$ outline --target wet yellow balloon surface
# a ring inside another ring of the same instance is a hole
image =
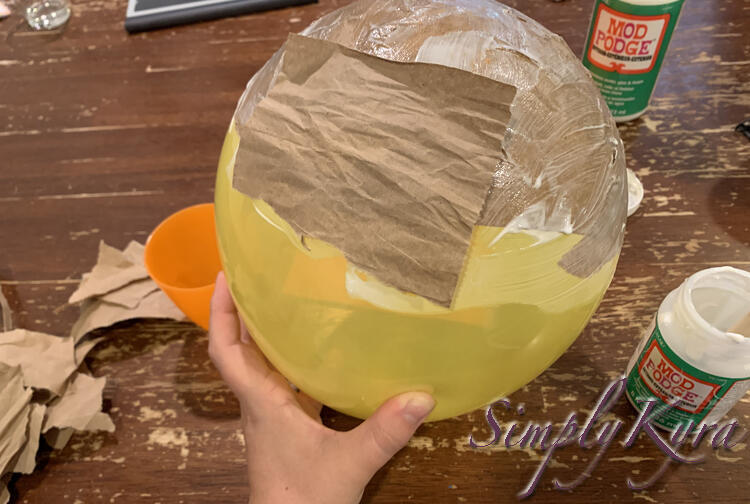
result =
[[[468,259],[451,310],[437,306],[422,298],[396,290],[351,267],[338,249],[318,240],[306,238],[304,248],[290,227],[263,201],[254,200],[231,188],[234,158],[239,140],[235,131],[230,128],[220,157],[215,196],[218,241],[225,272],[237,307],[259,346],[278,370],[303,391],[336,410],[362,418],[368,416],[386,399],[403,391],[420,390],[432,393],[438,405],[428,419],[435,420],[468,412],[521,388],[552,364],[574,341],[596,308],[614,273],[616,256],[589,278],[575,277],[558,266],[559,259],[583,238],[579,235],[544,232],[505,232],[500,228],[477,226],[474,230]]]

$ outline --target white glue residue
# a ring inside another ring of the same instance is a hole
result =
[[[416,62],[438,64],[464,70],[471,71],[476,61],[481,61],[486,51],[497,46],[496,41],[485,33],[477,31],[464,31],[460,32],[450,32],[440,36],[431,36],[425,40],[419,50],[415,59]]]

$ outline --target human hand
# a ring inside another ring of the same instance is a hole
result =
[[[389,399],[368,419],[350,432],[337,432],[322,425],[319,414],[321,405],[303,393],[294,391],[283,376],[269,364],[240,321],[223,273],[219,273],[212,301],[209,340],[209,354],[216,367],[239,400],[246,446],[251,504],[302,503],[350,504],[359,502],[366,485],[375,473],[404,446],[434,406],[433,398],[424,392],[410,392]]]

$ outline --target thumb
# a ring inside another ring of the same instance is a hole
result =
[[[387,462],[403,447],[407,444],[417,428],[434,408],[436,402],[429,394],[422,392],[410,392],[393,397],[381,405],[376,412],[356,428],[346,434],[351,437],[351,441],[357,449],[352,451],[357,458],[357,466],[364,470],[368,479]]]

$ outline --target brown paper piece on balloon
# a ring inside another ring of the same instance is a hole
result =
[[[285,45],[281,69],[265,98],[259,102],[247,122],[238,126],[241,138],[235,166],[233,186],[248,196],[264,200],[301,235],[323,240],[339,248],[351,263],[400,290],[417,294],[444,306],[450,306],[474,228],[479,221],[501,153],[515,87],[465,71],[434,64],[393,62],[352,50],[334,43],[291,34]]]

